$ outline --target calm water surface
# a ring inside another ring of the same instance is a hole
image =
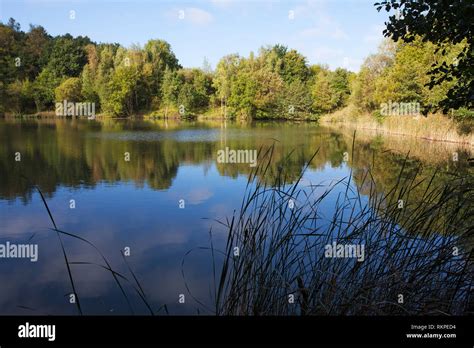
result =
[[[36,243],[39,249],[39,259],[34,264],[28,260],[0,259],[0,314],[77,314],[77,307],[69,302],[70,284],[57,234],[51,230],[52,225],[39,194],[28,182],[38,185],[44,194],[58,228],[86,239],[93,243],[111,263],[112,267],[133,282],[133,278],[120,252],[129,247],[130,253],[127,262],[144,288],[148,301],[156,311],[165,304],[171,314],[196,314],[198,306],[189,293],[206,303],[211,300],[212,262],[209,252],[198,247],[209,247],[211,227],[213,242],[217,248],[225,242],[226,230],[213,220],[224,220],[239,208],[251,168],[246,164],[217,164],[217,151],[224,148],[252,150],[275,145],[274,157],[267,177],[258,179],[270,182],[282,167],[290,180],[296,180],[310,157],[320,149],[304,176],[303,184],[329,184],[352,174],[355,184],[369,165],[381,191],[393,184],[409,150],[412,159],[410,165],[422,164],[425,168],[424,175],[429,176],[436,167],[469,175],[473,171],[466,165],[471,150],[451,144],[436,143],[397,137],[384,137],[373,134],[358,134],[352,150],[352,132],[305,123],[253,123],[108,120],[102,121],[53,119],[33,120],[0,120],[0,136],[2,143],[0,150],[0,243]],[[80,299],[85,314],[130,314],[131,310],[109,272],[96,265],[104,263],[96,250],[78,239],[63,237]],[[131,286],[123,282],[134,313],[149,313]],[[320,209],[329,215],[334,207],[335,197],[329,197]],[[178,304],[178,295],[186,294],[186,304]],[[460,160],[452,161],[452,152],[457,152]],[[15,161],[16,152],[21,153],[21,161]],[[350,154],[351,160],[344,161],[344,154]],[[75,201],[75,208],[71,210],[71,200]],[[131,160],[124,160],[127,152]]]

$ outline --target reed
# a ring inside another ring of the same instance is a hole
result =
[[[474,187],[472,177],[456,177],[446,186],[436,188],[431,177],[421,201],[411,200],[410,191],[428,179],[419,178],[418,171],[407,172],[403,165],[394,187],[386,192],[379,192],[371,175],[371,167],[367,170],[361,183],[357,185],[352,179],[352,171],[347,177],[324,188],[320,185],[302,184],[303,172],[296,182],[286,182],[284,169],[272,184],[263,183],[256,178],[264,176],[270,165],[272,150],[260,153],[259,166],[251,173],[240,209],[231,218],[218,222],[224,225],[228,232],[223,261],[214,266],[218,271],[215,279],[214,312],[218,315],[447,315],[461,315],[472,314],[472,292],[474,275],[473,252],[474,239],[473,232]],[[360,262],[353,258],[326,258],[325,247],[332,243],[365,245],[365,261]],[[332,216],[324,216],[320,207],[327,200],[334,203]],[[369,187],[367,198],[359,193],[361,186]],[[403,200],[404,208],[400,209],[398,200]],[[288,203],[291,198],[294,202],[294,208]],[[235,256],[236,247],[239,255]]]
[[[445,115],[437,114],[430,114],[427,116],[388,116],[381,119],[376,119],[373,115],[366,113],[361,113],[353,107],[349,106],[332,114],[321,116],[320,123],[327,125],[333,125],[358,129],[374,130],[382,134],[406,135],[429,140],[466,144],[474,146],[474,132],[470,132],[466,130],[466,123],[459,123]]]

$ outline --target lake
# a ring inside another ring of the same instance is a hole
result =
[[[151,120],[23,119],[0,119],[0,217],[0,243],[35,244],[38,248],[38,259],[35,263],[25,258],[0,258],[0,314],[77,314],[77,308],[71,295],[71,284],[60,241],[36,185],[42,192],[58,229],[84,239],[91,243],[65,234],[61,236],[84,314],[150,314],[137,288],[141,287],[154,314],[186,314],[209,313],[199,302],[210,303],[213,289],[213,263],[209,248],[211,241],[216,249],[225,249],[227,229],[217,221],[224,221],[240,209],[252,167],[250,163],[222,163],[218,159],[218,150],[264,151],[273,147],[272,159],[265,176],[258,176],[257,181],[271,186],[280,172],[284,172],[288,183],[295,182],[302,173],[301,185],[328,187],[339,180],[351,178],[349,185],[334,189],[318,208],[322,216],[330,217],[337,204],[337,197],[349,187],[369,206],[372,187],[363,180],[369,169],[379,195],[389,194],[402,169],[414,172],[421,167],[420,176],[428,181],[437,172],[434,182],[440,187],[453,181],[452,174],[471,179],[474,169],[467,164],[472,150],[461,145],[428,141],[399,136],[384,136],[369,132],[357,132],[354,140],[352,130],[308,123]],[[121,288],[104,264],[101,253],[117,273]],[[423,198],[423,183],[412,190],[412,199]],[[184,303],[180,303],[180,294],[186,295]]]

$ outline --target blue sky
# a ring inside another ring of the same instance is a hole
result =
[[[117,42],[127,47],[133,44],[143,45],[148,39],[159,38],[168,41],[182,65],[186,67],[201,67],[205,56],[213,68],[225,54],[236,53],[246,57],[252,51],[257,52],[260,46],[280,43],[298,50],[307,57],[309,63],[325,63],[331,68],[344,67],[357,72],[366,55],[375,52],[382,38],[382,31],[389,14],[385,12],[378,13],[373,5],[376,0],[295,0],[291,1],[261,0],[201,0],[193,1],[111,0],[0,0],[0,17],[2,22],[6,22],[10,16],[20,22],[24,31],[30,24],[41,24],[52,35],[70,33],[75,36],[86,35],[96,42]],[[71,20],[71,10],[76,14]]]

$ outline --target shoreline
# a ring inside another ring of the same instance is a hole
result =
[[[467,145],[474,148],[474,131],[466,132],[463,135],[460,131],[462,125],[445,115],[439,114],[429,114],[426,116],[419,115],[415,116],[388,116],[381,120],[376,119],[372,114],[368,113],[361,114],[349,106],[331,114],[323,115],[319,120],[320,124],[325,126],[368,131],[374,132],[380,134],[411,137],[425,140],[433,142],[438,142]]]
[[[374,116],[368,113],[362,114],[356,112],[349,106],[330,114],[321,115],[317,120],[305,119],[287,119],[283,118],[267,119],[252,119],[246,121],[253,122],[279,122],[283,123],[290,122],[317,123],[323,126],[333,127],[372,132],[382,135],[389,135],[418,138],[432,142],[438,142],[467,145],[474,148],[474,132],[464,134],[460,134],[458,130],[459,125],[447,116],[438,114],[430,114],[426,116],[390,116],[380,122]],[[201,113],[187,117],[172,115],[166,117],[150,114],[141,113],[133,116],[123,117],[116,117],[105,114],[97,114],[93,119],[102,120],[142,120],[147,121],[164,120],[187,121],[221,121],[242,122],[240,118],[232,118]],[[44,111],[39,113],[21,115],[4,113],[0,118],[5,119],[62,119],[60,118],[71,119],[88,118],[84,116],[57,116],[54,111]]]
[[[353,124],[335,123],[326,123],[322,122],[321,125],[327,126],[331,127],[336,125],[340,126],[341,125],[347,129],[360,130],[372,132],[377,133],[376,135],[381,135],[395,136],[410,137],[428,141],[431,142],[445,143],[454,144],[469,145],[474,147],[474,142],[464,141],[446,140],[428,137],[422,136],[417,136],[412,134],[396,132],[392,131],[384,130],[380,128],[363,127],[356,127],[358,126]]]

